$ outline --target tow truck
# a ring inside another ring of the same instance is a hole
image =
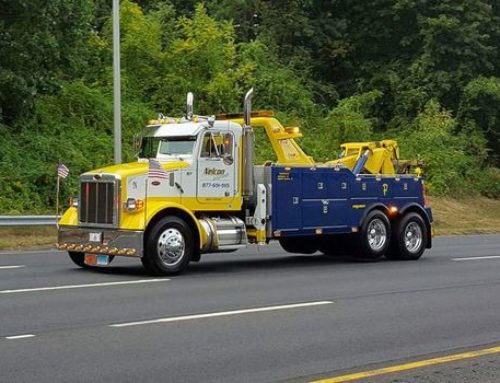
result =
[[[80,175],[79,194],[61,217],[58,228],[58,248],[67,252],[74,263],[81,267],[106,266],[117,256],[138,257],[149,274],[165,275],[183,272],[190,262],[198,262],[202,254],[232,252],[251,244],[265,245],[276,239],[285,251],[292,253],[344,255],[369,259],[417,260],[431,244],[432,211],[426,204],[424,179],[416,161],[400,161],[398,143],[392,140],[346,143],[337,159],[323,163],[316,162],[302,150],[297,141],[302,135],[298,127],[284,127],[269,111],[251,112],[252,88],[244,98],[244,113],[207,116],[196,116],[193,111],[193,94],[188,93],[186,115],[180,118],[161,116],[144,127],[137,161],[95,169]],[[264,129],[277,160],[255,165],[255,129]],[[152,160],[161,166],[161,177],[152,176],[150,171]]]

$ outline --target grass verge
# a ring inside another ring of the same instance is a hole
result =
[[[474,197],[455,199],[444,197],[429,197],[429,202],[432,208],[434,217],[434,227],[436,235],[482,234],[493,233],[500,233],[500,200],[490,199],[483,197]]]
[[[475,197],[456,199],[445,197],[429,197],[429,202],[433,210],[435,235],[444,235],[477,234],[500,233],[500,200],[489,199],[482,197]],[[0,228],[0,250],[12,250],[32,248],[53,248],[57,240],[56,229],[51,227],[31,227],[29,228]]]
[[[39,249],[48,248],[54,248],[55,244],[57,241],[57,231],[55,227],[18,227],[14,228],[0,228],[0,250],[14,250],[34,248]]]

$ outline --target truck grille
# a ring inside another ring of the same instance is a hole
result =
[[[98,182],[82,180],[80,186],[80,201],[79,220],[80,224],[89,226],[106,225],[117,225],[117,198],[118,194],[116,181],[103,180]]]

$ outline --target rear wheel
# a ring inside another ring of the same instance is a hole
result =
[[[174,216],[170,216],[162,219],[154,225],[147,238],[145,247],[146,251],[141,260],[144,266],[149,273],[156,275],[164,275],[180,273],[185,270],[189,262],[194,255],[194,237],[191,230],[184,220]]]
[[[396,225],[395,231],[393,236],[390,250],[386,256],[388,259],[401,260],[416,260],[421,257],[425,249],[427,241],[427,231],[426,225],[421,215],[411,212],[402,217],[402,218]]]
[[[356,256],[361,258],[372,259],[372,260],[380,258],[387,252],[390,245],[391,231],[390,223],[385,213],[379,210],[372,210],[366,217],[361,225],[360,232],[355,239],[355,245],[357,248]]]
[[[288,237],[280,238],[279,242],[281,246],[286,252],[293,253],[312,254],[316,252],[318,248],[316,243],[315,238],[309,237]]]

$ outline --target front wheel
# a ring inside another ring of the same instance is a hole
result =
[[[162,275],[177,274],[183,272],[194,255],[194,238],[191,230],[183,219],[173,216],[162,218],[162,219],[156,223],[150,232],[146,240],[145,253],[141,259],[146,270],[150,273],[156,275]]]
[[[420,214],[410,212],[402,217],[402,219],[396,224],[396,228],[393,236],[390,250],[386,256],[388,259],[401,260],[416,260],[421,257],[425,249],[427,241],[427,228],[425,223]]]
[[[80,252],[68,251],[68,254],[73,263],[80,267],[85,268],[89,268],[90,266],[86,264],[85,263],[85,254],[82,252]]]

